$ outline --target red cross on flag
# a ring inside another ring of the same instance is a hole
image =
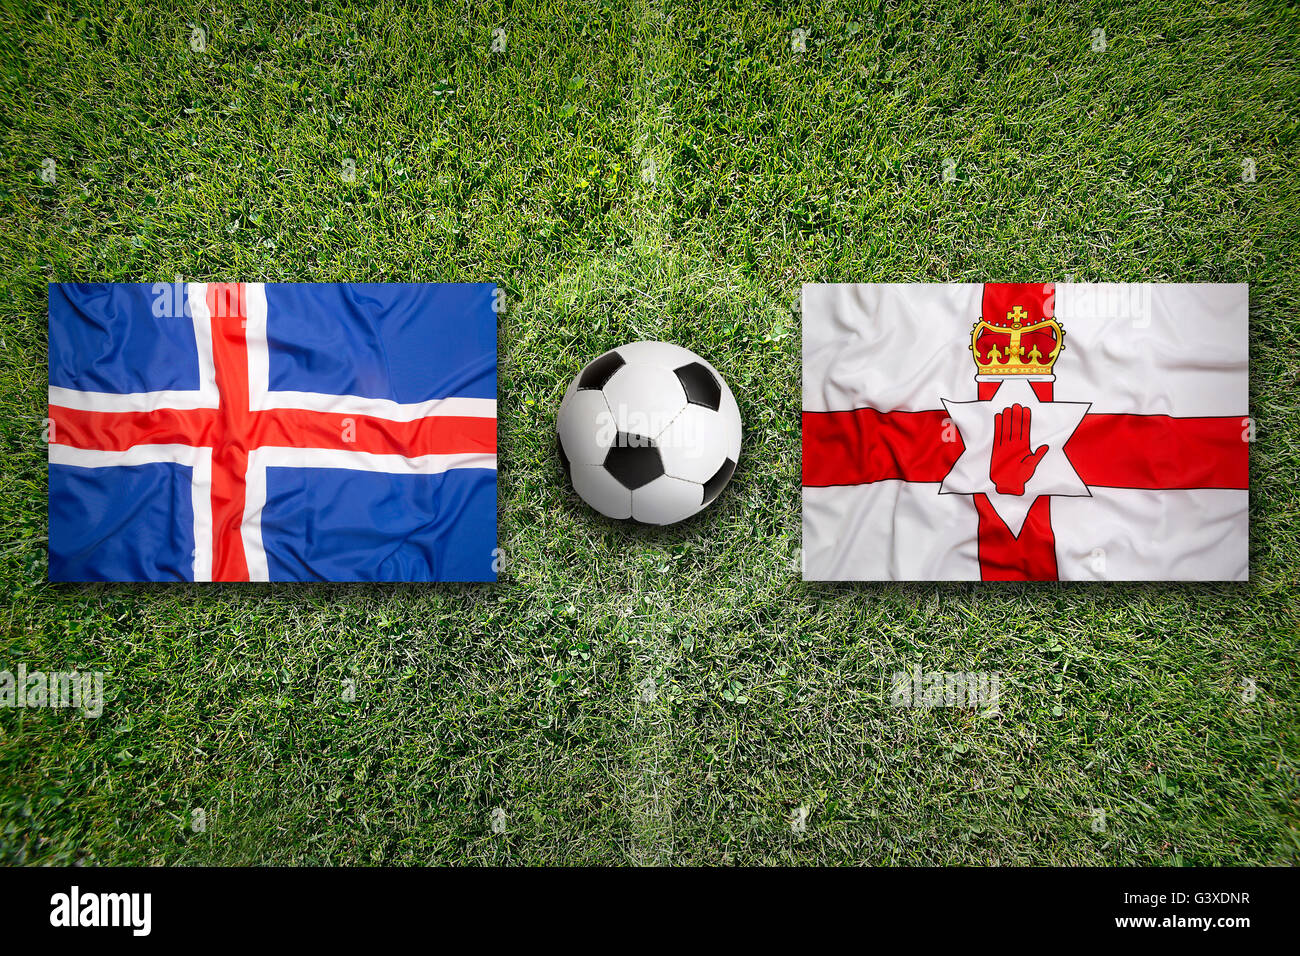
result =
[[[1245,284],[810,284],[803,289],[803,576],[809,580],[1246,580],[1248,572],[1248,448],[1253,435],[1248,413],[1248,296]]]

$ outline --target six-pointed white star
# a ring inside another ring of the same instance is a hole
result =
[[[1090,496],[1090,492],[1078,475],[1065,452],[1065,446],[1092,404],[1085,402],[1041,402],[1027,381],[1013,380],[1003,384],[991,400],[964,402],[942,401],[960,436],[965,448],[941,484],[940,494],[985,494],[1013,535],[1018,537],[1031,506],[1041,495]],[[994,441],[995,415],[1017,403],[1030,412],[1030,450],[1046,445],[1048,449],[1031,477],[1026,481],[1023,495],[999,494],[990,475],[990,462]]]

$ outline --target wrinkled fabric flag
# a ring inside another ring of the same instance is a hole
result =
[[[1244,284],[984,284],[807,285],[803,294],[803,572],[807,580],[1246,580],[1248,573],[1248,449],[1254,433],[1248,415],[1248,289]]]
[[[49,578],[60,581],[489,581],[496,579],[496,343],[493,284],[176,284],[52,284],[49,288]]]

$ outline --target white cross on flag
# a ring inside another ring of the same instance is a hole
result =
[[[803,480],[804,578],[810,580],[1246,580],[1248,573],[1248,447],[1253,434],[1248,414],[1248,296],[1245,284],[982,284],[807,285],[803,291]]]

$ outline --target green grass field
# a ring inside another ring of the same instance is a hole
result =
[[[0,709],[0,863],[553,864],[1293,864],[1300,856],[1300,501],[1299,11],[1279,2],[994,3],[720,4],[711,13],[679,0],[450,4],[5,3],[0,4],[0,428],[6,453],[0,483],[0,668],[105,670],[108,703],[97,721],[62,711]],[[500,536],[508,563],[498,586],[51,586],[45,582],[46,284],[51,281],[162,281],[178,276],[207,281],[498,281],[510,294],[500,322]],[[1248,281],[1252,288],[1252,580],[1244,586],[828,586],[800,582],[799,286],[806,281]],[[748,429],[738,475],[713,508],[683,526],[658,532],[599,520],[568,488],[554,453],[554,414],[569,377],[599,351],[636,338],[667,338],[701,352],[729,377]],[[890,707],[890,674],[913,667],[1003,674],[999,713]]]

